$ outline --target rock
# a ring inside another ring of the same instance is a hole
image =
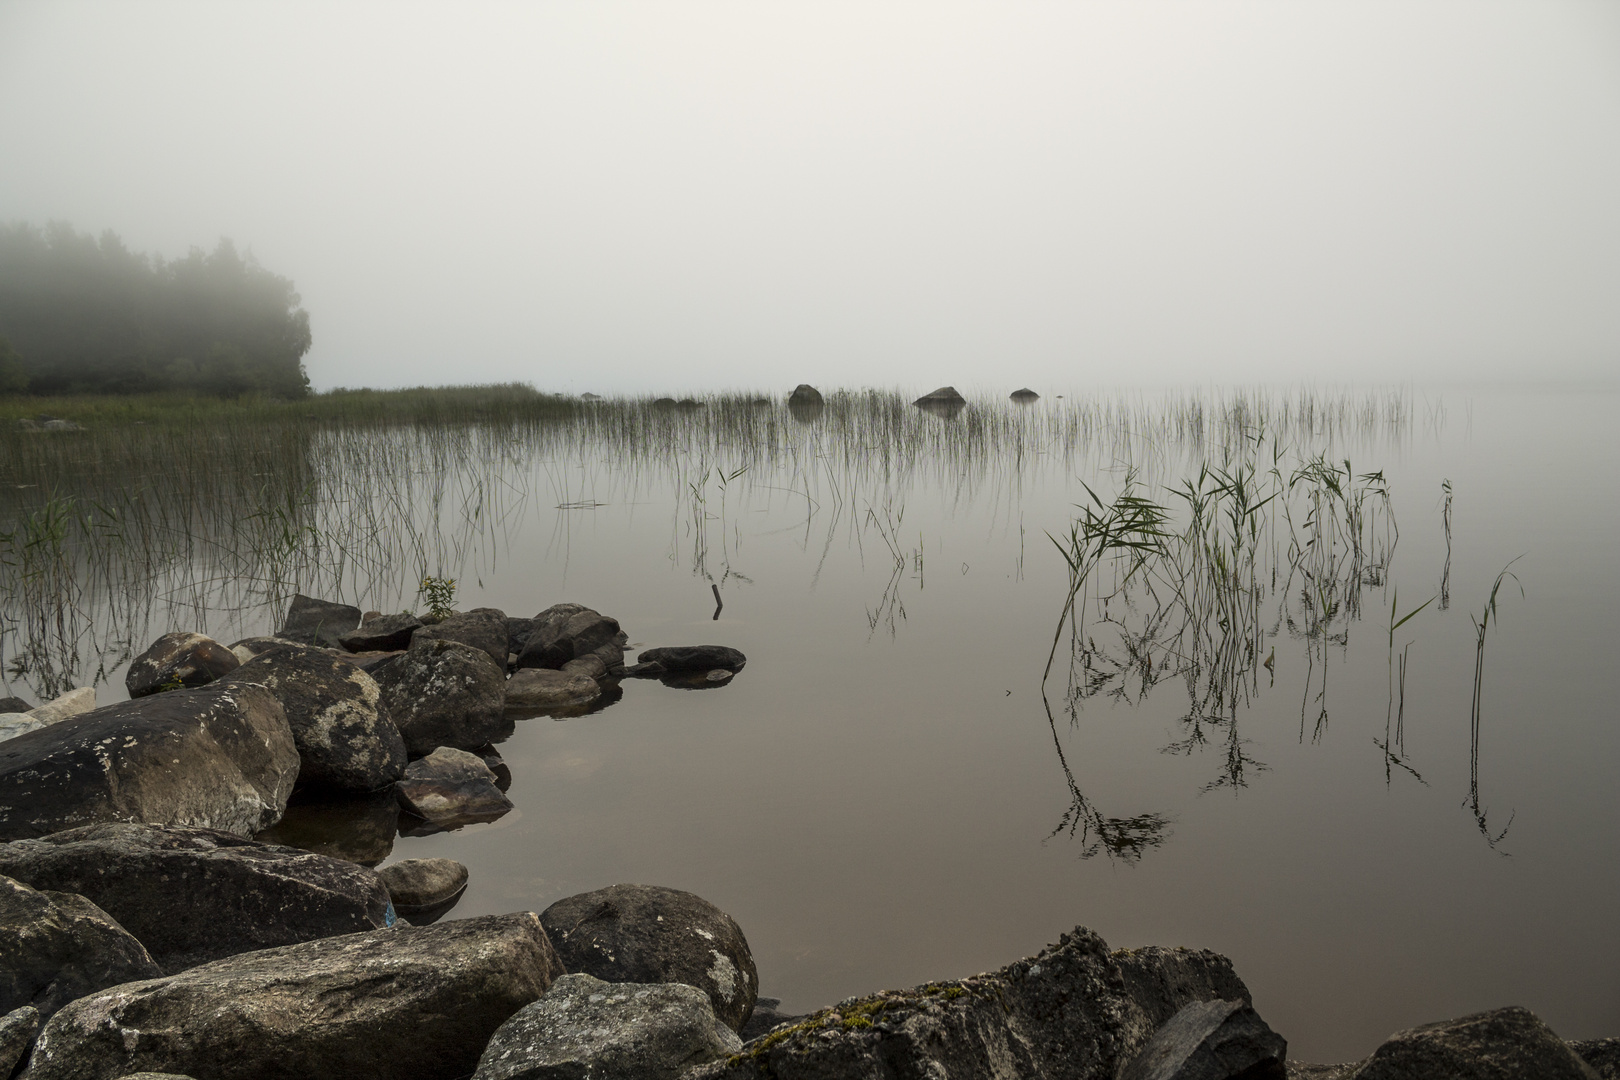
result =
[[[788,396],[788,406],[824,406],[824,398],[816,388],[808,384],[799,384]]]
[[[467,867],[449,858],[403,860],[383,868],[378,873],[392,898],[396,908],[408,918],[410,910],[435,907],[458,898],[466,888],[469,876]],[[413,925],[420,925],[416,920],[412,919]]]
[[[1525,1008],[1509,1007],[1425,1025],[1396,1033],[1378,1048],[1353,1075],[1356,1080],[1430,1080],[1437,1077],[1466,1080],[1597,1080],[1595,1071],[1535,1015]]]
[[[440,746],[477,747],[499,738],[505,727],[505,671],[480,649],[448,640],[416,639],[404,654],[372,670],[381,692],[381,701],[402,736],[409,754],[425,754]]]
[[[398,830],[400,808],[393,790],[360,794],[306,788],[293,793],[282,820],[254,837],[262,842],[292,847],[373,867],[390,856]]]
[[[540,999],[520,1009],[497,1030],[483,1054],[472,1080],[674,1080],[688,1067],[714,1061],[740,1050],[743,1044],[727,1026],[717,1020],[707,995],[696,988],[678,983],[607,983],[586,974],[560,976]]]
[[[299,783],[353,791],[372,791],[387,787],[402,776],[407,762],[406,743],[382,706],[379,684],[363,670],[326,653],[310,649],[281,649],[263,653],[227,676],[228,684],[260,686],[280,703],[300,757]]]
[[[943,386],[915,400],[914,405],[938,404],[951,405],[966,405],[966,400],[953,386]]]
[[[22,698],[13,696],[0,697],[0,714],[15,713],[24,713],[30,711],[35,707]]]
[[[54,724],[71,717],[95,710],[96,704],[96,692],[93,687],[81,687],[70,690],[47,703],[21,712],[0,713],[0,741]],[[23,704],[20,699],[11,699]]]
[[[691,1071],[684,1080],[806,1080],[833,1077],[1038,1077],[1042,1080],[1094,1080],[1115,1077],[1146,1043],[1159,1023],[1134,998],[1120,966],[1135,954],[1111,954],[1099,936],[1081,926],[1038,954],[984,975],[848,1000],[747,1044],[741,1054]],[[1222,982],[1231,966],[1222,959],[1220,970],[1201,977],[1193,969],[1202,953],[1181,953],[1188,979],[1161,978],[1163,957],[1152,958],[1136,979],[1155,993],[1182,982],[1191,987]],[[1199,997],[1176,1002],[1172,1014]]]
[[[714,669],[740,670],[747,662],[744,654],[733,648],[717,645],[662,647],[642,650],[638,656],[638,664],[655,663],[662,665],[666,672],[692,672],[705,673]]]
[[[141,1071],[143,1072],[125,1074],[117,1080],[192,1080],[194,1079],[183,1074],[164,1072]]]
[[[662,664],[653,662],[639,663],[627,665],[623,673],[624,678],[658,678],[670,673]]]
[[[561,666],[560,671],[570,675],[585,675],[595,680],[599,680],[607,678],[609,674],[605,663],[602,658],[593,652],[569,661]],[[548,669],[525,669],[529,670],[550,670]]]
[[[298,772],[299,756],[280,704],[259,686],[215,684],[121,702],[0,743],[0,840],[27,838],[103,821],[126,821],[199,826],[249,836],[279,820]]]
[[[677,403],[674,398],[664,397],[660,397],[652,400],[652,407],[659,409],[667,409],[674,408]]]
[[[0,845],[0,872],[39,889],[76,893],[88,898],[137,938],[163,972],[172,973],[239,953],[385,927],[390,922],[389,893],[375,872],[351,863],[291,848],[266,844],[207,829],[105,823]]]
[[[1620,1080],[1620,1038],[1609,1038],[1605,1039],[1577,1041],[1569,1043],[1570,1047],[1593,1069],[1602,1080]]]
[[[297,593],[291,602],[282,626],[275,636],[304,644],[339,647],[342,637],[359,626],[362,612],[357,607],[321,600]]]
[[[465,612],[455,613],[434,625],[423,627],[414,632],[412,639],[437,639],[458,642],[486,652],[501,671],[505,672],[508,653],[508,634],[505,613],[492,608],[479,608]]]
[[[343,635],[339,642],[341,647],[351,652],[395,651],[405,649],[409,644],[413,635],[423,624],[415,615],[408,613],[382,615],[364,622],[357,628]]]
[[[566,603],[553,606],[536,616],[517,662],[517,668],[541,668],[560,669],[565,663],[588,654],[596,654],[610,673],[623,668],[623,646],[627,640],[616,620],[578,604]]]
[[[1130,950],[1117,950],[1111,955],[1128,994],[1135,1004],[1144,1011],[1151,1025],[1157,1027],[1167,1022],[1190,1002],[1219,1000],[1238,1001],[1246,1005],[1252,1005],[1247,988],[1235,972],[1229,959],[1211,951],[1152,946]]]
[[[510,1015],[540,996],[563,971],[533,912],[452,921],[431,927],[398,927],[247,953],[164,978],[121,986],[74,1002],[46,1024],[33,1053],[26,1080],[111,1080],[142,1069],[182,1068],[208,1080],[360,1080],[449,1080],[471,1074],[489,1038]]]
[[[681,399],[677,402],[677,406],[684,410],[690,410],[704,408],[704,403],[690,397]]]
[[[1022,404],[1032,403],[1039,399],[1040,395],[1031,389],[1027,388],[1021,388],[1010,393],[1010,400]]]
[[[511,810],[514,805],[497,786],[495,774],[480,757],[466,751],[449,747],[439,747],[425,757],[411,763],[395,789],[397,797],[406,810],[442,829],[495,820]]]
[[[1272,1031],[1251,1007],[1242,1001],[1214,1001],[1188,1003],[1157,1030],[1120,1075],[1120,1080],[1272,1080],[1288,1080],[1286,1066],[1286,1040]]]
[[[596,680],[588,675],[543,668],[527,668],[518,670],[506,683],[505,707],[510,710],[534,710],[587,704],[601,696],[602,690]]]
[[[32,1006],[21,1006],[0,1017],[0,1077],[9,1077],[36,1037],[41,1023],[39,1011]]]
[[[186,632],[176,632],[163,635],[131,663],[125,678],[126,689],[132,699],[168,689],[202,686],[214,681],[238,667],[241,662],[231,649],[204,635]]]
[[[581,400],[593,402],[603,400],[598,394],[587,392],[581,395]]]
[[[533,628],[534,620],[530,618],[516,617],[510,616],[506,619],[508,636],[508,655],[520,653]]]
[[[283,638],[271,636],[261,636],[242,639],[234,643],[229,648],[243,664],[257,656],[275,649],[295,648],[308,650],[311,646]]]
[[[738,1035],[745,1043],[768,1033],[775,1028],[785,1025],[797,1023],[805,1019],[805,1015],[795,1015],[781,1012],[779,999],[761,997],[756,999],[755,1007],[749,1018],[739,1030]]]
[[[743,1025],[752,1010],[758,989],[757,971],[746,940],[736,922],[711,903],[689,892],[654,886],[622,884],[562,899],[542,913],[541,919],[566,968],[612,982],[649,983],[683,983],[702,989],[712,1001],[716,1016],[734,1031]]]
[[[77,998],[117,984],[153,977],[162,973],[139,941],[91,901],[73,893],[36,890],[11,878],[0,876],[0,1012],[7,1013],[26,1005],[34,1007],[44,1019]]]

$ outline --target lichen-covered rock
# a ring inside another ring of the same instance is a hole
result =
[[[299,756],[280,704],[259,686],[218,684],[154,695],[108,706],[0,743],[0,840],[33,837],[106,820],[201,826],[249,837],[280,818],[298,772]]]
[[[716,1016],[735,1032],[748,1019],[758,992],[758,975],[747,941],[736,922],[713,904],[687,891],[635,884],[621,884],[565,898],[550,906],[540,917],[566,968],[611,982],[682,983],[700,988],[710,997]]]
[[[77,893],[87,897],[139,939],[163,972],[172,973],[238,953],[385,927],[389,921],[389,893],[375,872],[352,863],[205,829],[108,823],[0,845],[0,872],[37,888]]]
[[[584,973],[560,976],[539,1000],[522,1008],[497,1030],[480,1060],[475,1080],[675,1080],[686,1068],[719,1059],[742,1048],[736,1033],[716,1019],[709,998],[697,988],[677,983],[645,984],[604,982]]]
[[[0,876],[0,1012],[9,1013],[26,1005],[35,1008],[44,1019],[74,1000],[109,986],[159,975],[160,971],[140,942],[91,901],[72,893],[37,890],[8,877]]]
[[[448,640],[416,639],[404,654],[371,671],[379,686],[383,705],[413,755],[427,754],[440,745],[470,749],[496,740],[505,725],[505,671],[480,649]]]
[[[1353,1074],[1355,1080],[1431,1080],[1440,1076],[1453,1080],[1598,1080],[1592,1068],[1531,1011],[1518,1007],[1508,1007],[1404,1030],[1391,1036]]]
[[[382,615],[364,622],[357,628],[340,637],[341,646],[351,652],[393,651],[405,649],[409,644],[413,634],[424,625],[415,615],[408,613]]]
[[[1251,1006],[1241,1001],[1199,1001],[1184,1006],[1169,1020],[1160,1026],[1126,1067],[1119,1080],[1288,1080],[1286,1065],[1287,1042],[1268,1027]]]
[[[518,668],[544,668],[559,669],[568,661],[590,654],[598,655],[609,673],[622,669],[625,637],[617,620],[579,604],[565,603],[552,606],[535,617],[516,664]]]
[[[487,654],[504,673],[506,668],[508,653],[508,632],[505,612],[492,608],[478,608],[453,614],[432,626],[424,626],[414,632],[412,639],[436,639],[459,642],[481,650]]]
[[[601,696],[602,690],[596,679],[586,674],[546,668],[527,668],[516,671],[507,682],[504,706],[510,710],[539,710],[588,704]]]
[[[261,686],[281,704],[300,756],[299,783],[355,791],[369,791],[383,789],[402,777],[407,761],[406,744],[382,704],[379,684],[365,671],[332,655],[312,649],[281,649],[265,652],[228,675],[228,683]]]
[[[125,684],[131,699],[166,690],[201,686],[217,680],[239,666],[240,660],[231,649],[204,635],[190,632],[175,632],[162,635],[144,652],[132,661],[126,674]]]
[[[514,805],[499,788],[495,774],[479,755],[451,747],[439,747],[430,754],[410,764],[394,790],[402,806],[411,813],[443,829],[495,820],[511,810]]]
[[[0,1076],[9,1077],[36,1037],[42,1021],[39,1011],[31,1006],[23,1006],[6,1013],[0,1020]]]
[[[24,1077],[28,1080],[112,1080],[140,1070],[178,1070],[210,1080],[447,1080],[471,1074],[492,1034],[511,1014],[540,996],[563,971],[535,915],[525,912],[342,936],[234,956],[172,976],[118,986],[73,1002],[45,1024]]]

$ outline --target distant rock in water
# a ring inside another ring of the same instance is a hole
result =
[[[656,663],[662,666],[663,673],[686,672],[706,673],[715,669],[741,670],[746,663],[746,656],[737,649],[721,645],[696,645],[651,648],[641,651],[638,657],[638,664]]]
[[[943,416],[954,416],[966,406],[966,399],[952,386],[943,386],[915,400],[913,404],[927,412]]]
[[[653,408],[666,409],[674,408],[678,405],[675,399],[667,397],[661,397],[653,400],[652,404]]]
[[[1034,391],[1028,388],[1022,388],[1011,393],[1010,400],[1023,404],[1032,403],[1039,399],[1040,395]]]
[[[814,387],[808,384],[799,384],[791,393],[788,398],[788,406],[824,406],[824,399],[821,393]]]

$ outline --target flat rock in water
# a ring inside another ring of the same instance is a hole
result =
[[[424,626],[414,632],[412,639],[437,639],[462,643],[484,651],[503,673],[506,669],[508,652],[508,631],[505,613],[493,608],[480,608],[453,614],[432,626]]]
[[[746,657],[737,649],[720,645],[660,647],[642,650],[637,657],[638,666],[650,663],[660,664],[668,674],[684,672],[705,673],[715,669],[726,669],[734,672],[740,670],[746,663]]]
[[[297,594],[291,602],[283,623],[275,636],[300,643],[341,648],[341,638],[360,625],[362,613],[359,608]]]
[[[467,868],[459,862],[443,858],[403,860],[382,868],[378,873],[398,909],[422,908],[435,906],[457,897],[465,889],[469,876]]]
[[[587,704],[601,697],[602,689],[595,679],[588,675],[544,668],[526,668],[517,670],[507,682],[504,707],[514,710],[542,709]]]
[[[119,987],[75,1001],[46,1024],[33,1053],[26,1080],[114,1080],[135,1071],[174,1068],[211,1080],[446,1080],[471,1075],[490,1036],[516,1011],[542,994],[563,971],[533,912],[450,921],[433,927],[398,927],[243,954],[168,977]]]
[[[172,973],[239,953],[385,927],[389,917],[389,893],[376,873],[353,863],[205,829],[108,823],[0,845],[0,872],[38,888],[77,893],[87,897],[139,939],[163,972]]]
[[[685,983],[707,992],[717,1017],[734,1031],[744,1024],[752,1010],[758,989],[757,969],[742,931],[733,919],[711,903],[691,893],[663,887],[623,884],[569,897],[550,906],[540,917],[566,968],[612,982]]]
[[[34,837],[107,820],[201,826],[250,837],[280,818],[299,769],[299,756],[280,704],[267,691],[255,686],[224,686],[218,683],[196,689],[174,691],[111,705],[0,743],[0,840]]]
[[[605,982],[586,974],[570,974],[559,977],[541,998],[519,1010],[498,1029],[483,1054],[473,1080],[543,1080],[589,1077],[593,1080],[675,1080],[687,1068],[720,1059],[743,1048],[735,1032],[716,1019],[708,997],[697,988],[677,983],[646,984]]]
[[[610,673],[623,668],[623,649],[626,639],[617,620],[579,604],[565,603],[552,606],[535,617],[516,662],[518,668],[560,668],[569,661],[590,654],[598,656]]]
[[[381,652],[403,650],[408,646],[415,631],[423,625],[420,619],[409,613],[380,616],[367,621],[357,628],[342,636],[340,643],[343,648],[351,652]]]
[[[496,820],[512,809],[514,805],[497,786],[495,774],[479,756],[457,748],[441,747],[425,757],[411,763],[395,789],[397,797],[406,810],[431,823],[445,827]]]
[[[0,1012],[9,1013],[26,1005],[37,1009],[41,1018],[47,1018],[73,1000],[114,985],[158,976],[162,973],[140,942],[91,901],[72,893],[36,890],[11,878],[0,876]]]
[[[9,1077],[36,1037],[42,1021],[39,1011],[31,1006],[23,1006],[6,1013],[0,1020],[0,1076]]]
[[[1189,1003],[1158,1028],[1120,1076],[1120,1080],[1286,1080],[1286,1041],[1269,1028],[1252,1007],[1241,1001],[1213,1001]]]
[[[131,699],[165,690],[201,686],[217,680],[237,667],[241,662],[233,651],[215,640],[200,634],[187,632],[174,632],[162,636],[131,663],[125,678],[126,687]]]
[[[1490,1080],[1596,1080],[1596,1072],[1531,1011],[1518,1007],[1510,1007],[1425,1025],[1396,1033],[1376,1050],[1353,1075],[1357,1080]]]
[[[407,761],[405,742],[381,703],[380,686],[367,672],[330,654],[310,649],[283,649],[263,653],[227,676],[227,683],[259,685],[281,704],[300,756],[299,783],[361,792],[383,789],[402,777]]]
[[[417,638],[404,654],[372,670],[381,692],[381,701],[412,755],[426,754],[441,746],[475,748],[498,739],[509,726],[505,716],[506,672],[479,649],[453,641]]]

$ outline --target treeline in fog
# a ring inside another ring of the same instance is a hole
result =
[[[259,391],[283,397],[302,397],[309,391],[301,359],[312,344],[308,320],[292,282],[264,268],[223,239],[211,253],[194,247],[186,257],[170,261],[130,251],[111,230],[97,238],[55,221],[42,229],[25,223],[0,224],[0,393],[56,394],[188,391],[227,396]]]

